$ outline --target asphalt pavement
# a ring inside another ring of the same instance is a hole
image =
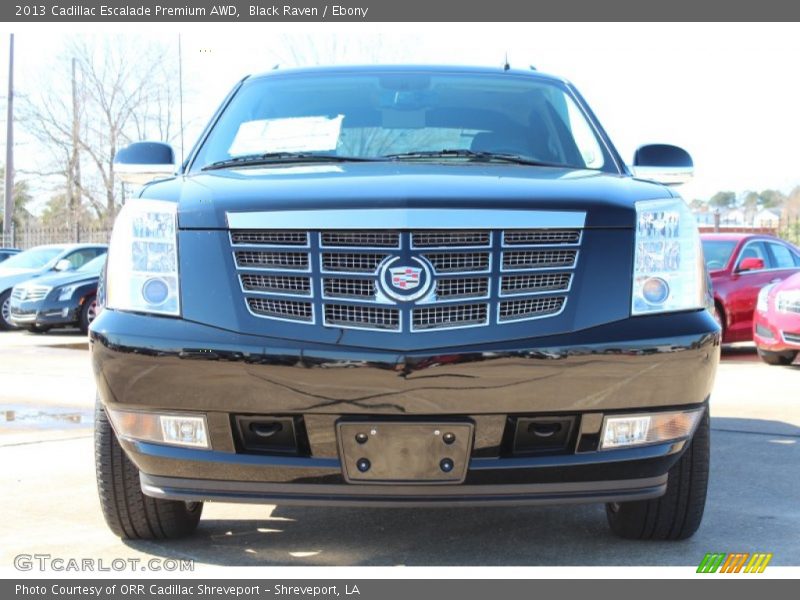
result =
[[[697,565],[706,552],[772,552],[772,565],[800,565],[800,366],[770,367],[760,362],[751,345],[725,349],[712,401],[712,468],[708,502],[702,527],[692,539],[680,542],[635,542],[616,539],[608,530],[602,505],[505,508],[393,509],[311,508],[262,505],[207,504],[197,535],[184,540],[161,543],[120,541],[105,528],[97,499],[93,468],[92,419],[94,388],[85,338],[76,332],[56,332],[45,335],[0,331],[0,503],[0,567],[10,567],[15,555],[44,553],[63,558],[190,558],[200,565],[497,565]]]

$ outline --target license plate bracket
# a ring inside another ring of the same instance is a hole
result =
[[[466,421],[451,422],[431,421],[420,422],[364,421],[339,421],[336,425],[341,464],[345,480],[352,483],[399,484],[457,484],[465,480],[474,433],[474,423]]]

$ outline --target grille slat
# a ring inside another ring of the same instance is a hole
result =
[[[572,267],[575,263],[577,256],[577,250],[527,250],[523,251],[509,251],[503,252],[503,270],[527,270],[543,268],[566,267]]]
[[[231,240],[234,245],[264,245],[287,246],[308,246],[308,232],[304,231],[291,231],[287,230],[263,231],[236,230],[231,232]]]
[[[489,231],[430,231],[414,232],[411,237],[413,248],[419,248],[454,247],[488,247],[491,241],[491,235]]]
[[[298,276],[282,276],[243,274],[240,276],[243,289],[247,291],[269,292],[307,296],[311,295],[311,285],[310,278]]]
[[[504,276],[501,279],[501,294],[505,295],[533,293],[537,293],[549,291],[565,291],[569,288],[572,275],[569,273],[544,273],[540,274]]]
[[[414,330],[420,330],[439,329],[487,324],[488,315],[487,304],[482,303],[478,304],[471,304],[427,307],[413,309],[412,326]]]
[[[243,299],[254,316],[329,327],[392,332],[420,332],[504,324],[557,315],[564,310],[572,285],[583,235],[582,229],[448,230],[431,229],[406,232],[394,230],[240,230],[229,231]],[[391,289],[393,278],[381,271],[389,259],[392,267],[416,266],[428,271],[434,282],[424,281],[419,296],[404,301]]]
[[[353,305],[325,304],[325,325],[340,325],[351,327],[359,327],[383,330],[400,330],[400,310],[392,308],[382,308]]]
[[[398,232],[384,231],[357,231],[353,232],[341,231],[329,231],[320,233],[321,246],[326,247],[365,247],[396,248],[400,248],[400,235]]]
[[[306,322],[313,322],[313,305],[309,302],[303,302],[291,300],[282,300],[267,298],[258,298],[248,297],[247,302],[252,312],[259,315]]]
[[[439,299],[464,298],[472,297],[477,298],[485,297],[488,293],[489,289],[489,279],[485,277],[483,278],[443,279],[438,279],[436,287],[436,297]]]
[[[577,244],[580,240],[580,230],[527,230],[505,231],[503,237],[503,241],[505,245],[544,245]]]
[[[309,258],[307,253],[295,252],[285,252],[237,251],[236,256],[237,266],[246,268],[250,267],[282,270],[286,269],[295,270],[308,270],[309,266]]]
[[[490,256],[488,252],[481,252],[479,253],[430,253],[425,255],[434,268],[437,273],[474,272],[483,272],[489,270],[490,260]]]
[[[561,311],[565,301],[565,297],[560,296],[556,297],[533,298],[499,302],[498,321],[520,320],[555,314]]]
[[[329,272],[374,273],[382,261],[388,256],[387,254],[367,253],[332,253],[326,252],[322,254],[322,262],[323,270]]]
[[[360,299],[369,298],[374,298],[376,294],[376,286],[374,280],[360,279],[323,278],[323,287],[324,295],[329,298],[356,298]]]

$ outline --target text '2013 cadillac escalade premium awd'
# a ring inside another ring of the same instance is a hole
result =
[[[629,170],[575,87],[563,80],[526,70],[430,67],[356,67],[281,71],[244,79],[231,91],[182,165],[175,167],[170,147],[143,141],[118,152],[116,168],[128,181],[148,182],[116,218],[100,299],[103,308],[89,330],[97,390],[96,455],[99,492],[107,523],[124,538],[172,538],[196,529],[204,501],[373,506],[446,506],[605,503],[612,531],[629,538],[678,539],[693,535],[703,517],[709,464],[709,397],[719,357],[719,328],[707,310],[710,300],[696,225],[682,200],[667,186],[689,176],[693,164],[685,150],[662,144],[640,147]]]

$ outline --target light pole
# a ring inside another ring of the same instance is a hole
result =
[[[14,179],[13,152],[13,73],[14,51],[14,33],[10,34],[9,59],[7,113],[6,156],[5,179],[5,188],[3,232],[5,243],[10,243],[13,227],[14,203],[13,193]]]

